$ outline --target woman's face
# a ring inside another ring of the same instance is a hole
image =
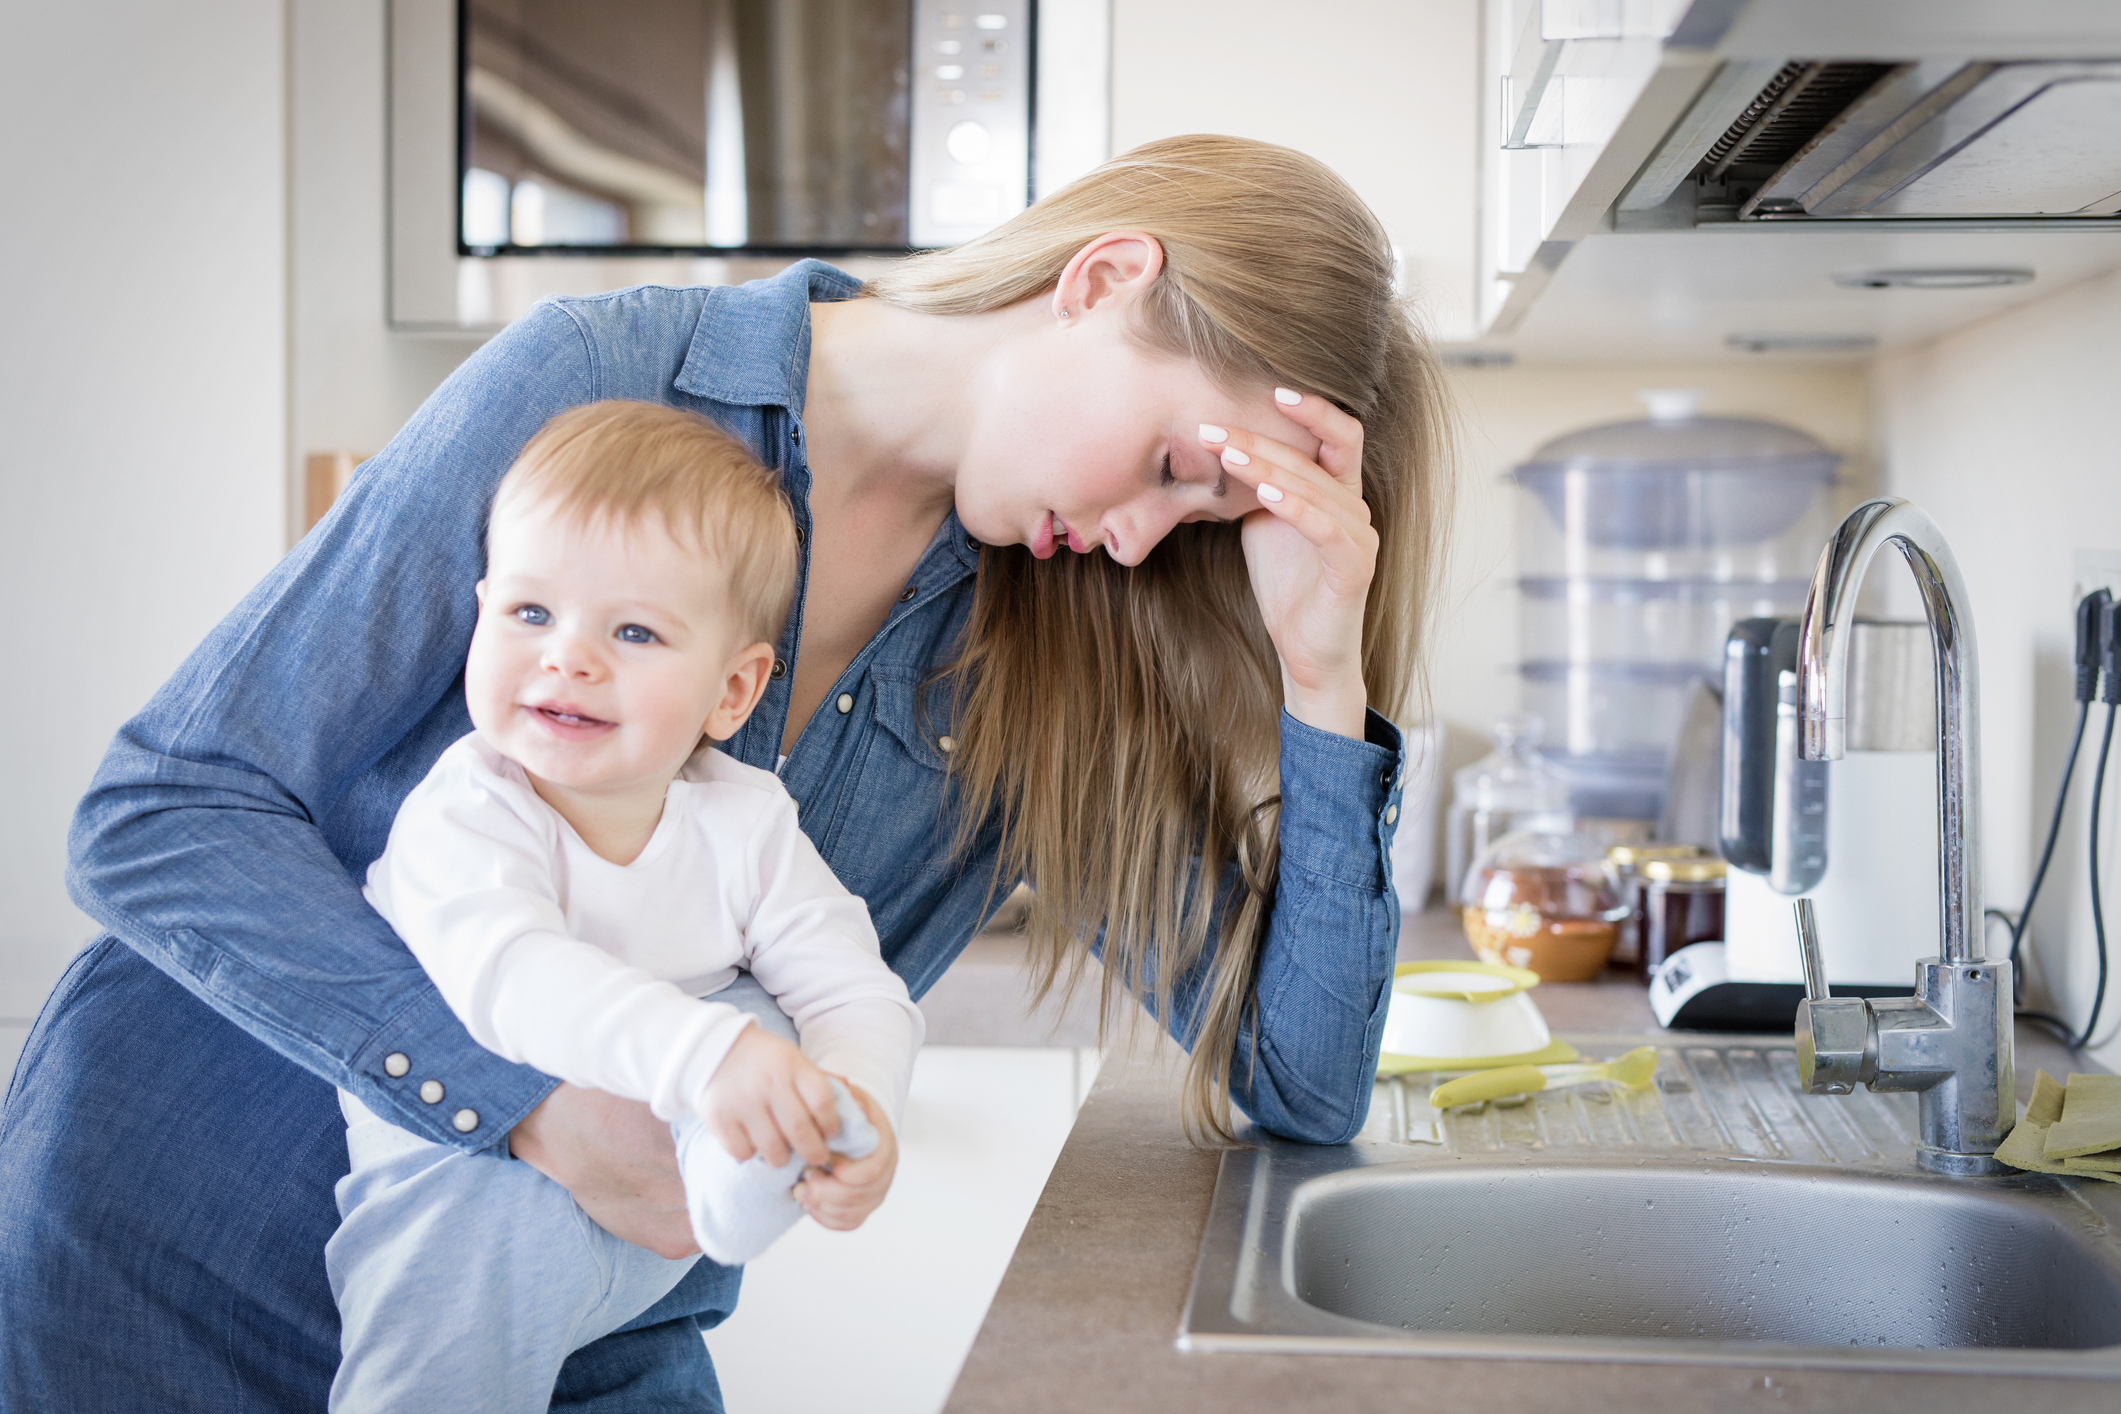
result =
[[[969,534],[988,544],[1025,544],[1042,559],[1061,552],[1089,553],[1100,548],[1121,565],[1136,565],[1178,522],[1240,519],[1260,506],[1249,487],[1224,476],[1217,448],[1201,441],[1201,424],[1254,431],[1316,457],[1318,440],[1281,414],[1267,385],[1234,393],[1217,386],[1193,362],[1148,350],[1128,333],[1129,301],[1107,299],[1062,318],[1031,324],[1001,342],[981,366],[974,409],[956,480],[956,507]]]

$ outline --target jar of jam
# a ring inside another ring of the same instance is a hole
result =
[[[1627,911],[1618,926],[1612,960],[1614,965],[1636,968],[1641,960],[1641,908],[1642,866],[1654,859],[1691,859],[1703,857],[1707,853],[1696,845],[1650,844],[1615,844],[1606,851],[1607,870],[1621,904]]]
[[[1694,942],[1722,940],[1725,935],[1725,894],[1727,865],[1720,858],[1654,859],[1642,862],[1640,898],[1640,953],[1635,970],[1646,983],[1669,956]]]

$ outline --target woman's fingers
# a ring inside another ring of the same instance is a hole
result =
[[[1359,474],[1352,480],[1342,479],[1296,448],[1254,432],[1224,429],[1202,424],[1203,444],[1218,455],[1224,469],[1248,484],[1268,483],[1285,492],[1294,489],[1306,492],[1315,502],[1340,504],[1367,522],[1370,512],[1361,495]]]
[[[1360,488],[1363,441],[1363,424],[1323,397],[1278,387],[1273,394],[1277,411],[1321,440],[1318,464],[1337,480],[1351,487]]]
[[[1341,544],[1358,550],[1367,545],[1374,554],[1375,535],[1368,506],[1356,492],[1334,480],[1294,450],[1267,439],[1247,436],[1257,456],[1234,444],[1242,434],[1232,432],[1221,461],[1228,475],[1251,487],[1264,510],[1295,527],[1310,543],[1324,551]]]

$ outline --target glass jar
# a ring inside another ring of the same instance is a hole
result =
[[[1508,834],[1486,849],[1469,868],[1460,891],[1463,924],[1473,949],[1484,961],[1528,969],[1548,981],[1584,981],[1597,977],[1609,960],[1622,911],[1608,875],[1602,849],[1587,837],[1572,833],[1529,830]]]
[[[1652,859],[1641,864],[1641,946],[1635,972],[1646,983],[1669,956],[1696,942],[1722,940],[1725,935],[1725,894],[1727,865],[1722,859],[1709,857],[1693,859]]]
[[[1705,851],[1694,845],[1651,844],[1613,844],[1606,852],[1607,868],[1620,904],[1628,911],[1619,924],[1612,961],[1618,965],[1637,966],[1641,957],[1641,906],[1642,866],[1652,860],[1692,859],[1702,857]]]
[[[1514,831],[1531,828],[1568,830],[1569,784],[1554,771],[1538,748],[1545,728],[1541,718],[1526,714],[1507,714],[1496,719],[1492,729],[1494,751],[1453,774],[1453,798],[1448,812],[1445,879],[1451,891],[1459,888],[1471,863],[1498,839]]]

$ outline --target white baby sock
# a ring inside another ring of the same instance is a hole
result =
[[[672,1126],[694,1236],[705,1255],[724,1265],[741,1265],[761,1255],[803,1215],[790,1192],[804,1171],[805,1161],[797,1154],[776,1168],[757,1156],[740,1163],[731,1157],[721,1143],[695,1116],[685,1116]],[[828,1143],[831,1150],[857,1160],[875,1151],[880,1137],[845,1085],[835,1077],[831,1081],[840,1128]]]

